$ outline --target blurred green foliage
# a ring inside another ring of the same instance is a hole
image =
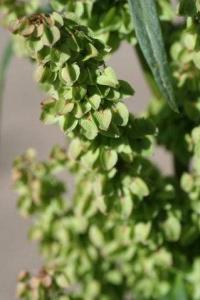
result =
[[[200,300],[200,255],[199,251],[200,233],[200,139],[199,70],[200,66],[199,41],[199,1],[179,1],[179,12],[183,17],[180,22],[175,22],[176,13],[169,0],[157,0],[156,3],[163,34],[176,97],[180,113],[173,113],[165,102],[157,88],[150,72],[143,60],[144,73],[155,93],[145,116],[141,117],[130,114],[124,102],[125,98],[133,95],[134,91],[128,83],[118,79],[114,71],[107,63],[108,58],[120,45],[122,41],[127,41],[133,46],[137,44],[127,1],[121,0],[104,1],[96,0],[75,1],[65,0],[52,0],[47,14],[36,2],[1,0],[0,7],[4,13],[3,24],[13,31],[13,43],[15,52],[31,59],[35,66],[35,78],[47,95],[47,99],[41,103],[41,120],[47,124],[56,123],[69,139],[69,146],[65,149],[54,145],[48,160],[39,162],[34,150],[30,149],[15,160],[13,174],[16,189],[19,195],[18,208],[22,215],[32,217],[33,221],[29,234],[30,239],[37,240],[44,260],[44,265],[38,273],[20,272],[17,290],[18,297],[23,300],[66,300],[70,299],[105,300],[117,299],[144,300]],[[174,158],[175,172],[170,176],[165,176],[150,160],[157,143],[170,150]],[[58,173],[67,170],[75,176],[75,189],[72,199],[68,199],[66,184],[59,179]],[[140,60],[142,53],[136,45]]]

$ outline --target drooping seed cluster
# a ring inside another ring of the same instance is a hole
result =
[[[126,107],[121,101],[122,98],[133,94],[133,90],[126,82],[118,80],[112,68],[105,66],[103,59],[106,53],[106,49],[101,42],[93,38],[85,28],[76,24],[72,20],[64,18],[54,12],[51,16],[41,15],[34,15],[28,19],[22,19],[15,24],[14,32],[22,35],[26,41],[26,45],[30,50],[30,56],[37,61],[36,79],[48,93],[49,98],[42,103],[42,120],[48,123],[53,123],[58,122],[61,128],[66,134],[73,132],[93,141],[99,134],[112,137],[119,137],[121,134],[122,127],[127,126],[129,119],[129,113]]]

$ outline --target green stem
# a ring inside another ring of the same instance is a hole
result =
[[[182,175],[184,172],[188,172],[189,170],[189,166],[185,164],[183,164],[174,154],[173,159],[174,173],[177,179],[179,180]]]
[[[3,52],[3,53],[0,64],[0,134],[1,132],[2,114],[3,99],[3,95],[5,83],[7,72],[9,66],[12,58],[13,56],[13,45],[11,39],[7,44]]]
[[[150,69],[147,64],[145,59],[141,51],[139,46],[137,44],[136,49],[135,47],[139,62],[143,71],[144,75],[153,96],[154,95],[157,99],[162,98],[162,97],[157,87],[156,82],[155,82]],[[174,173],[178,181],[183,173],[188,171],[189,169],[189,163],[184,164],[174,155],[173,154],[173,159]]]

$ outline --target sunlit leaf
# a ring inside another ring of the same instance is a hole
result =
[[[173,110],[177,112],[178,110],[175,97],[168,63],[164,44],[161,30],[157,12],[155,2],[155,0],[129,0],[130,5],[135,29],[137,38],[141,49],[146,60],[153,74],[159,88],[162,94],[166,99]]]

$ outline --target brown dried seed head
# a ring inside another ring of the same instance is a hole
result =
[[[33,15],[29,17],[28,22],[29,20],[29,24],[33,24],[33,25],[37,26],[41,24],[45,24],[47,20],[46,16],[43,14],[33,14]]]
[[[22,281],[29,278],[29,273],[26,271],[24,270],[20,272],[17,279],[18,281]]]
[[[49,287],[52,285],[52,278],[48,275],[44,276],[42,279],[42,283],[44,286],[48,288]]]

